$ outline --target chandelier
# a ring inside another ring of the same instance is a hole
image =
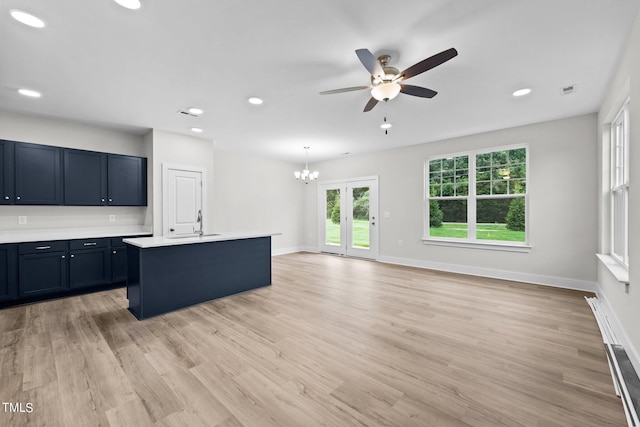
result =
[[[304,147],[306,152],[305,159],[305,167],[303,171],[294,171],[295,178],[299,181],[304,182],[308,185],[308,182],[317,179],[319,175],[319,171],[310,172],[308,166],[308,152],[309,146]]]

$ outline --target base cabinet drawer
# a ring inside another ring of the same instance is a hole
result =
[[[24,254],[19,256],[19,296],[24,297],[50,293],[62,291],[68,289],[68,263],[67,252],[50,252],[38,254]]]

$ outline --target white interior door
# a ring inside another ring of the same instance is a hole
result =
[[[201,214],[201,218],[204,218],[203,207],[203,171],[169,166],[164,169],[164,184],[163,235],[184,235],[191,234],[200,229],[201,224],[197,220],[199,211]]]
[[[320,240],[319,245],[321,251],[343,255],[374,259],[378,257],[378,192],[377,177],[339,181],[341,182],[324,183],[319,186],[320,191],[319,204],[319,232]]]

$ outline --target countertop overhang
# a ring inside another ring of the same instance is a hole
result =
[[[235,232],[206,233],[202,236],[194,235],[172,236],[160,236],[123,239],[123,242],[141,248],[148,248],[173,246],[204,243],[224,241],[256,238],[273,236],[283,234],[279,232],[243,231]]]

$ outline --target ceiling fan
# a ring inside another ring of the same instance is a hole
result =
[[[376,59],[374,55],[367,49],[359,49],[355,51],[358,58],[371,75],[371,85],[351,87],[320,92],[321,95],[333,94],[367,89],[371,89],[371,97],[364,109],[364,113],[372,110],[379,101],[387,101],[394,98],[401,92],[409,95],[426,98],[433,98],[438,92],[426,88],[401,83],[410,78],[429,70],[455,57],[458,53],[455,48],[450,48],[417,63],[401,72],[396,68],[389,66],[390,55],[382,55]]]

